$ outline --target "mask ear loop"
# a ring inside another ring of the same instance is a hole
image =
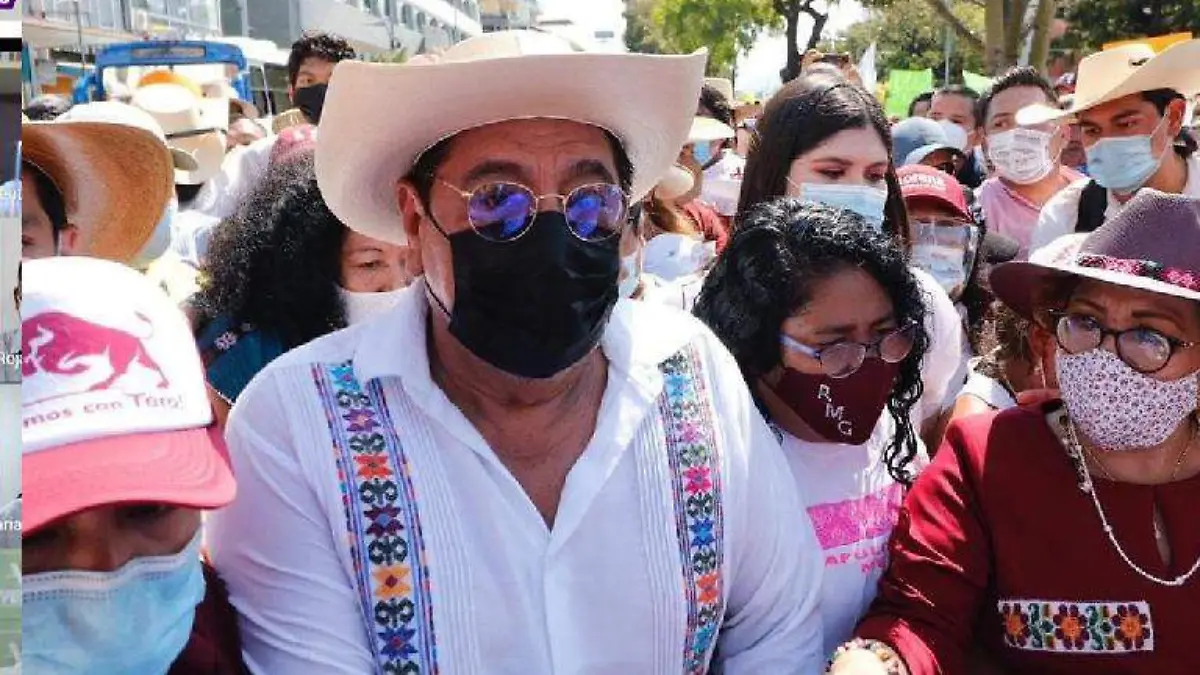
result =
[[[433,215],[431,207],[423,203],[418,199],[416,202],[419,209],[419,216],[423,219],[428,220],[435,230],[444,237],[449,244],[451,240],[450,236],[444,229]],[[426,293],[449,319],[453,320],[453,315],[442,300],[434,293],[427,280],[425,286]]]

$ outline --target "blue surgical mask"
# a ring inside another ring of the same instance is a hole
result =
[[[711,161],[713,154],[711,144],[706,142],[701,142],[693,145],[693,157],[701,167],[705,167]]]
[[[1128,194],[1138,191],[1156,173],[1169,146],[1156,157],[1153,148],[1153,136],[1169,118],[1165,117],[1150,135],[1104,138],[1085,150],[1088,162],[1087,167],[1089,174],[1100,186],[1121,194]]]
[[[805,200],[819,203],[834,207],[844,208],[860,215],[872,226],[882,232],[885,210],[889,194],[887,189],[874,188],[868,185],[852,185],[809,183],[796,184],[789,176],[786,181],[799,192],[799,197]]]
[[[200,533],[177,555],[137,558],[115,572],[58,571],[25,576],[22,580],[22,661],[25,672],[52,675],[164,675],[187,645],[192,630],[196,608],[206,595],[200,556]]]
[[[157,224],[146,242],[133,260],[129,262],[129,266],[142,271],[168,251],[175,236],[174,228],[173,228],[178,210],[178,203],[175,198],[171,198]]]

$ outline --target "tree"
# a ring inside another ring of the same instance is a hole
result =
[[[1028,61],[1033,66],[1043,68],[1048,50],[1050,31],[1054,16],[1061,0],[970,0],[966,3],[955,0],[923,0],[931,7],[942,25],[949,25],[966,48],[982,51],[984,58],[984,70],[990,74],[996,74],[1019,62],[1027,40],[1033,46]],[[978,27],[966,18],[965,10],[983,9],[983,25]],[[866,0],[865,4],[869,7],[882,9],[896,4],[896,0]],[[1084,5],[1094,0],[1079,0]],[[1187,2],[1195,0],[1174,0],[1178,2]]]
[[[942,73],[944,61],[945,22],[927,0],[892,0],[887,6],[870,9],[867,20],[852,26],[838,39],[836,49],[860,56],[873,41],[877,43],[877,67],[881,80],[893,68],[912,70],[934,69],[935,73]],[[952,57],[952,70],[964,69],[978,72],[984,69],[983,50],[972,44],[960,42]],[[982,33],[984,21],[984,10],[968,0],[957,0],[950,8],[969,30]]]
[[[664,40],[654,23],[652,14],[657,0],[626,0],[624,15],[626,22],[624,41],[628,51],[642,53],[659,54],[669,51],[664,44]]]
[[[652,22],[663,39],[663,44],[673,52],[688,53],[705,46],[709,49],[708,69],[710,75],[727,76],[732,72],[739,54],[749,51],[762,30],[775,24],[776,19],[769,0],[655,0],[650,13]]]
[[[1100,49],[1104,43],[1126,39],[1156,36],[1190,29],[1194,31],[1200,26],[1200,3],[1195,0],[1073,0],[1066,3],[1064,18],[1070,23],[1070,30],[1062,39],[1063,46],[1091,50]]]
[[[813,27],[808,38],[805,50],[812,49],[818,44],[825,25],[828,20],[830,2],[826,3],[825,13],[818,11],[814,6],[814,0],[772,0],[773,9],[784,20],[787,49],[787,59],[785,68],[781,75],[783,81],[789,81],[800,74],[802,55],[798,41],[799,21],[802,14],[810,17],[813,21]]]

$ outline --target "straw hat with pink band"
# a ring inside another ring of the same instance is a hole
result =
[[[1200,302],[1200,198],[1169,194],[1147,188],[1140,191],[1117,216],[1088,236],[1074,254],[1000,265],[991,272],[991,287],[1002,301],[1023,317],[1032,318],[1042,292],[1057,279],[1085,278]],[[1068,241],[1063,244],[1071,249],[1076,242]]]
[[[187,319],[158,288],[134,270],[112,262],[82,257],[58,257],[29,261],[22,307],[23,366],[22,399],[23,434],[22,465],[24,530],[31,533],[61,518],[98,506],[125,503],[161,503],[200,509],[220,508],[234,500],[235,484],[207,397],[204,374]]]

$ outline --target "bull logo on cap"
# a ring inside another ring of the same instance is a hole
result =
[[[156,375],[159,389],[169,388],[170,383],[164,372],[148,352],[142,338],[123,330],[102,325],[62,312],[44,312],[22,322],[22,375],[27,378],[39,373],[68,376],[82,376],[97,369],[96,358],[103,359],[111,369],[111,375],[81,391],[59,394],[51,398],[109,389],[120,379],[129,373],[131,367],[136,364]],[[149,318],[137,312],[136,317],[146,325],[150,325]],[[33,405],[50,399],[44,399],[25,404]]]

